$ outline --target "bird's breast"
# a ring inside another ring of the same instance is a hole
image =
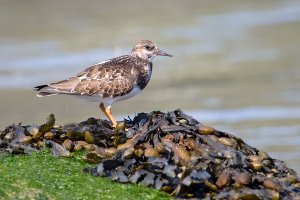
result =
[[[149,81],[151,77],[152,71],[152,62],[149,62],[148,65],[145,66],[139,73],[139,75],[137,81],[137,85],[142,91],[145,88]]]

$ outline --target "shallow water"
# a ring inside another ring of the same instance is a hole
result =
[[[113,110],[119,119],[138,112],[157,110],[165,111],[180,108],[192,115],[203,123],[234,134],[242,138],[251,145],[268,152],[271,156],[285,161],[300,174],[300,36],[300,1],[253,1],[249,2],[233,1],[187,1],[165,1],[158,3],[146,1],[116,1],[112,2],[100,1],[89,1],[88,4],[81,1],[38,1],[30,0],[22,2],[0,0],[0,25],[1,29],[0,42],[0,128],[17,121],[25,124],[42,123],[49,113],[55,113],[58,123],[78,122],[91,116],[104,117],[99,112],[97,104],[84,102],[70,97],[58,96],[46,98],[37,98],[32,88],[37,85],[59,80],[76,74],[90,65],[111,57],[128,53],[137,40],[146,38],[156,41],[160,48],[174,55],[173,58],[155,58],[153,76],[145,91],[136,97],[113,106]]]

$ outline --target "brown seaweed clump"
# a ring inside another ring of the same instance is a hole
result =
[[[6,128],[0,135],[0,149],[16,153],[22,153],[34,149],[39,149],[45,144],[52,146],[52,155],[72,156],[70,152],[85,149],[87,153],[84,159],[88,162],[99,164],[95,167],[85,168],[84,172],[97,176],[104,176],[121,183],[135,183],[154,188],[168,193],[177,198],[214,199],[300,199],[300,182],[295,171],[287,167],[284,162],[272,158],[266,153],[251,147],[241,140],[228,133],[218,131],[213,128],[204,125],[179,110],[166,113],[158,112],[140,113],[133,119],[125,120],[117,125],[116,129],[112,129],[108,121],[100,121],[92,118],[78,124],[72,124],[54,128],[54,116],[50,116],[47,123],[39,127],[14,125]]]

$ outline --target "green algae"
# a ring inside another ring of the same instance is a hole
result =
[[[11,199],[144,199],[169,199],[168,195],[164,193],[137,185],[132,185],[115,183],[105,178],[97,177],[93,177],[82,172],[82,169],[88,165],[81,159],[83,152],[76,152],[72,158],[52,157],[48,149],[46,149],[41,151],[32,153],[31,155],[22,155],[0,154],[0,200]]]

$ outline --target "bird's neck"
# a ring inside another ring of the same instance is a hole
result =
[[[142,68],[141,72],[145,74],[149,74],[147,75],[151,74],[152,70],[152,58],[147,58],[149,57],[143,58],[139,57],[135,57],[137,61],[139,68]]]
[[[152,62],[153,56],[149,57],[147,54],[140,52],[134,52],[134,51],[130,53],[130,55],[138,59],[143,60],[143,61],[148,63],[151,62]]]

